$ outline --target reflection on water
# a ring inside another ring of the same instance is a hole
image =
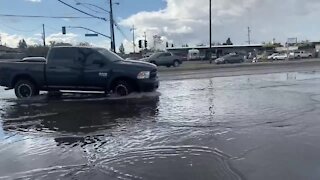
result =
[[[298,164],[302,161],[296,158],[306,151],[311,155],[318,146],[310,138],[318,139],[317,109],[320,85],[319,74],[312,72],[310,73],[291,73],[230,77],[196,80],[171,81],[163,82],[158,93],[137,94],[124,98],[105,97],[101,95],[66,94],[60,99],[49,98],[45,95],[26,100],[16,100],[10,91],[0,91],[0,178],[45,179],[179,179],[275,179],[264,175],[271,170],[278,173],[284,179],[292,179],[285,170],[285,166],[279,166],[283,157],[290,159],[291,164]],[[295,173],[304,174],[307,169],[290,166]],[[314,169],[316,161],[303,156],[311,164],[305,168]],[[304,151],[295,152],[296,147],[306,147]],[[288,156],[278,155],[279,150]],[[307,143],[312,144],[313,148],[308,147]]]

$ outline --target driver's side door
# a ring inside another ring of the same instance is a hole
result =
[[[165,57],[164,53],[160,54],[156,59],[156,64],[159,65],[164,65],[165,63]]]
[[[106,87],[108,80],[110,76],[110,70],[111,70],[110,66],[110,62],[102,55],[96,51],[91,49],[87,49],[83,51],[82,50],[82,55],[85,56],[84,78],[84,85],[86,88],[93,89],[103,89]]]

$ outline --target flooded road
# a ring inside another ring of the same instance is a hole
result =
[[[36,97],[30,100],[17,100],[11,91],[0,90],[0,179],[126,179],[133,180],[137,179],[156,180],[170,179],[174,180],[181,179],[221,180],[256,179],[274,180],[289,179],[320,179],[320,171],[319,141],[320,135],[320,74],[316,72],[301,73],[287,73],[194,79],[162,81],[160,89],[155,93],[135,95],[122,99],[108,98],[97,95],[65,95],[60,99],[48,98],[44,96]]]

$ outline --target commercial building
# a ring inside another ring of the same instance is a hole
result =
[[[249,53],[254,53],[256,54],[265,50],[264,45],[262,44],[253,44],[249,45],[224,45],[212,46],[211,51],[209,46],[186,47],[178,47],[168,48],[166,49],[167,51],[180,56],[183,57],[187,57],[188,55],[189,50],[199,50],[200,54],[201,59],[206,59],[209,57],[210,51],[212,55],[213,54],[217,55],[218,57],[231,53],[240,53],[246,55]]]

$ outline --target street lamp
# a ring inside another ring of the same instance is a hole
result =
[[[120,3],[118,2],[112,3],[112,0],[110,0],[110,11],[109,11],[94,4],[86,3],[81,3],[79,2],[75,4],[78,5],[88,5],[99,9],[105,12],[109,13],[110,17],[110,26],[111,42],[111,48],[113,52],[116,52],[115,43],[115,37],[114,28],[113,11],[112,7],[115,3],[115,5],[120,5]]]

